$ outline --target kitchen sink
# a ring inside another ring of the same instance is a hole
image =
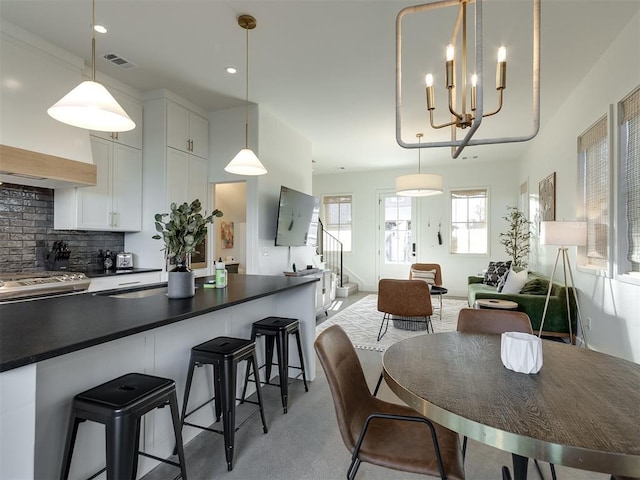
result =
[[[162,287],[146,288],[132,290],[120,291],[113,291],[113,290],[106,292],[98,293],[95,295],[106,296],[113,298],[133,299],[140,298],[144,298],[152,296],[161,295],[166,295],[167,291],[167,286]]]

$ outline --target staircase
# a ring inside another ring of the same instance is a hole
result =
[[[336,290],[336,297],[345,298],[352,294],[358,292],[358,284],[354,282],[350,282],[347,274],[343,274],[343,281],[342,286],[338,286]]]
[[[344,274],[343,267],[343,247],[342,242],[325,230],[321,221],[318,222],[318,237],[317,254],[321,256],[326,268],[335,274],[337,279],[336,297],[345,298],[358,291],[358,287],[357,283],[349,281],[348,275]]]

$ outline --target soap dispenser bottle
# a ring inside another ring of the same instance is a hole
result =
[[[218,261],[215,264],[215,280],[216,288],[223,288],[227,286],[227,277],[228,273],[226,269],[225,270],[225,265],[220,257]]]

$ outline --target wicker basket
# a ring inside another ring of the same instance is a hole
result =
[[[428,317],[412,317],[392,316],[392,319],[394,327],[399,329],[411,331],[423,331],[428,329]]]

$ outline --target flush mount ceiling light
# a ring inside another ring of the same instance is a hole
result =
[[[433,174],[426,174],[420,173],[420,149],[418,149],[418,173],[396,177],[396,195],[401,196],[417,197],[437,195],[443,193],[443,183],[442,176]],[[420,140],[423,136],[422,132],[415,135],[420,146]]]
[[[233,174],[254,176],[266,174],[267,170],[260,161],[252,150],[248,148],[248,127],[249,105],[248,95],[249,87],[249,31],[255,28],[257,24],[255,18],[249,15],[240,15],[237,20],[240,27],[246,30],[246,63],[245,67],[246,77],[245,104],[245,146],[229,163],[223,170]]]
[[[95,0],[92,1],[92,80],[83,82],[76,87],[46,111],[51,117],[63,123],[78,127],[97,131],[120,132],[131,130],[135,128],[135,124],[104,86],[96,82],[95,67]]]
[[[405,8],[399,12],[396,21],[396,138],[399,145],[404,148],[414,148],[451,147],[452,158],[457,158],[466,146],[504,143],[521,142],[529,140],[537,135],[539,128],[539,72],[540,30],[540,0],[532,0],[533,8],[532,117],[532,131],[527,135],[523,136],[477,139],[471,139],[479,128],[483,118],[497,114],[502,108],[503,91],[506,87],[506,50],[502,46],[498,52],[496,79],[496,88],[499,97],[496,109],[488,113],[484,113],[483,92],[484,79],[483,70],[483,31],[482,8],[483,0],[444,0]],[[427,142],[421,145],[406,143],[402,139],[402,20],[406,15],[454,6],[458,11],[451,39],[446,50],[445,65],[445,88],[447,88],[449,120],[438,125],[434,120],[434,112],[436,108],[433,75],[426,74],[426,106],[429,113],[431,128],[438,129],[451,126],[451,140]],[[471,75],[467,75],[467,6],[472,3],[475,5],[475,52],[471,52],[475,57],[475,71]],[[460,81],[457,85],[456,68],[456,52],[460,52]],[[457,129],[469,129],[461,141],[456,138]],[[459,102],[457,96],[458,89],[461,97]]]

